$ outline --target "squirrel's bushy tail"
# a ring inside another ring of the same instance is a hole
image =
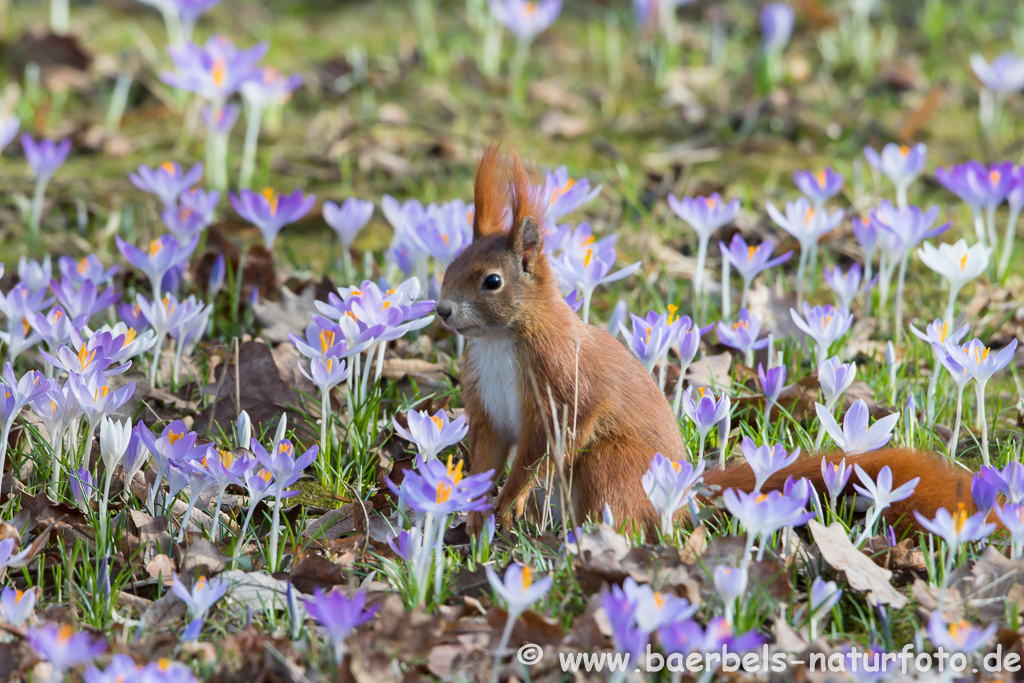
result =
[[[853,455],[848,455],[838,452],[801,458],[790,466],[772,476],[762,488],[763,491],[782,490],[788,477],[809,479],[820,496],[827,495],[821,465],[822,460],[837,463],[845,459],[848,466],[858,465],[874,480],[883,467],[888,466],[892,473],[893,489],[916,477],[920,478],[911,497],[892,504],[884,513],[885,518],[900,531],[919,527],[913,514],[915,510],[928,519],[933,518],[938,508],[942,507],[953,513],[962,505],[970,515],[977,511],[971,492],[972,474],[965,470],[950,467],[944,458],[931,453],[906,449],[886,449]],[[732,465],[722,470],[710,470],[705,473],[705,483],[720,487],[722,491],[732,488],[749,492],[754,489],[755,477],[749,465],[745,462]],[[844,494],[856,494],[853,485],[861,482],[854,472],[844,490]]]

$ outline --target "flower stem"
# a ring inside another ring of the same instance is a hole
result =
[[[507,615],[506,622],[498,645],[495,651],[495,655],[491,679],[491,683],[499,683],[500,663],[512,633],[518,615],[510,612]]]
[[[955,420],[955,424],[950,442],[947,449],[947,456],[951,463],[954,459],[956,454],[956,447],[958,443],[961,423],[963,396],[963,388],[959,386],[958,390],[956,415]]]
[[[269,542],[269,573],[273,574],[277,572],[279,568],[278,549],[279,525],[280,518],[281,502],[280,492],[275,498],[272,514],[271,530]]]
[[[703,296],[704,290],[704,274],[709,237],[701,235],[698,242],[698,249],[696,267],[693,280],[694,294],[694,320],[699,319],[698,312],[703,310],[704,306]]]
[[[262,106],[254,104],[248,110],[240,176],[239,187],[249,188],[251,183],[255,168],[258,143],[264,111]]]
[[[985,390],[986,382],[976,383],[977,410],[980,414],[981,421],[982,443],[982,452],[983,462],[986,467],[991,466],[990,459],[988,436],[988,429],[986,408],[985,401]]]
[[[804,281],[806,266],[807,254],[802,244],[801,247],[798,263],[797,282],[797,304],[798,308],[802,304],[803,300]]]
[[[731,315],[731,299],[730,276],[730,261],[726,258],[722,258],[721,298],[722,318],[728,320]]]
[[[516,42],[516,47],[510,67],[510,77],[509,91],[512,105],[517,110],[521,108],[525,101],[525,91],[524,74],[526,63],[528,59],[531,42],[521,39]]]
[[[582,317],[585,324],[589,323],[590,306],[593,292],[589,289],[584,291],[583,298],[583,313]]]
[[[30,232],[30,242],[32,246],[38,246],[40,238],[42,214],[46,188],[50,179],[50,175],[42,175],[37,178],[35,185],[30,211],[30,220],[29,224]]]

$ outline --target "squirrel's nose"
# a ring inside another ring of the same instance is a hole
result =
[[[435,307],[435,312],[440,316],[442,320],[447,320],[451,316],[452,310],[451,305],[446,302],[438,302]]]

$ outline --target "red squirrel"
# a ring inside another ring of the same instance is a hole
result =
[[[600,517],[607,503],[617,522],[634,522],[650,536],[657,530],[658,518],[640,483],[656,451],[676,461],[688,458],[678,425],[665,396],[637,359],[604,329],[584,323],[565,302],[543,248],[544,205],[520,159],[492,145],[482,158],[475,177],[473,241],[446,269],[435,311],[445,326],[466,338],[462,395],[469,424],[468,465],[473,474],[494,469],[497,477],[505,470],[510,454],[514,453],[509,475],[492,505],[498,517],[506,524],[514,511],[519,513],[537,469],[549,451],[548,433],[552,423],[549,395],[553,397],[560,420],[565,405],[575,431],[565,449],[565,464],[576,521]],[[848,464],[858,463],[874,478],[885,464],[892,468],[894,487],[916,476],[921,478],[913,496],[888,510],[887,518],[911,518],[914,508],[930,519],[940,506],[954,511],[959,503],[974,512],[969,473],[951,469],[935,455],[908,450],[889,449],[845,457]],[[806,477],[822,492],[821,457],[838,461],[843,455],[804,457],[770,479],[762,490],[781,489],[788,476]],[[755,478],[749,466],[741,462],[719,470],[708,469],[703,480],[711,487],[753,490]],[[466,531],[477,533],[487,513],[472,513]]]

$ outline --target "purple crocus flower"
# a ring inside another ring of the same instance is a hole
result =
[[[872,509],[872,515],[871,524],[866,524],[865,534],[872,525],[882,511],[893,503],[904,500],[912,495],[921,478],[915,476],[894,489],[892,472],[888,465],[882,467],[877,476],[877,480],[872,478],[860,465],[855,463],[854,470],[863,486],[855,484],[853,486],[857,494],[871,501]]]
[[[61,256],[58,260],[58,267],[62,275],[77,287],[87,281],[92,281],[98,286],[106,284],[111,281],[118,270],[118,266],[114,265],[109,268],[105,268],[100,260],[94,255],[90,254],[77,261],[69,256]],[[51,278],[47,277],[46,281],[47,285]]]
[[[796,200],[787,202],[784,215],[772,202],[766,203],[766,210],[773,221],[791,235],[799,241],[802,251],[809,252],[821,237],[836,228],[841,222],[845,212],[841,209],[831,213],[825,210],[816,210],[806,197],[801,197]]]
[[[844,335],[848,332],[853,320],[853,315],[845,308],[836,308],[829,304],[813,307],[804,301],[802,318],[795,309],[790,309],[791,317],[798,328],[816,342],[817,348],[817,361],[820,365],[828,356],[829,348]]]
[[[600,193],[602,186],[592,188],[589,179],[585,178],[574,179],[570,177],[566,166],[561,166],[553,171],[547,171],[541,195],[546,199],[547,210],[545,220],[549,225],[553,225],[560,219],[577,210],[591,201]]]
[[[867,283],[861,289],[862,273],[861,266],[855,262],[845,273],[838,265],[831,268],[826,268],[824,272],[824,280],[829,287],[835,293],[839,307],[845,309],[849,309],[857,295],[862,291],[867,291],[878,277]]]
[[[1012,339],[1006,347],[994,354],[980,339],[974,338],[963,347],[949,340],[943,345],[956,362],[964,368],[976,381],[980,388],[980,395],[984,397],[984,390],[989,380],[994,374],[1008,365],[1013,358],[1018,344],[1016,339]]]
[[[870,220],[865,220],[859,217],[854,217],[851,223],[854,236],[858,244],[862,248],[864,262],[869,272],[878,244],[878,237],[877,230]]]
[[[853,472],[853,468],[847,466],[845,457],[839,461],[822,458],[821,465],[822,480],[829,495],[833,508],[835,507],[839,496],[842,494]]]
[[[33,615],[36,602],[36,590],[32,589],[25,592],[8,586],[0,592],[0,618],[14,627],[20,627]]]
[[[993,467],[983,466],[980,471],[979,475],[999,490],[1011,503],[1018,504],[1024,503],[1024,465],[1014,460],[1008,463],[1001,471]]]
[[[0,540],[0,569],[11,567],[21,566],[31,550],[31,548],[24,548],[21,552],[15,553],[14,550],[16,541],[13,537]]]
[[[987,478],[980,472],[977,472],[972,479],[971,490],[972,498],[978,511],[988,513],[995,507],[998,501],[999,490],[997,486]]]
[[[667,201],[671,210],[698,234],[698,248],[696,270],[694,278],[695,291],[699,293],[703,291],[704,266],[708,244],[712,234],[735,219],[740,209],[740,203],[738,199],[725,203],[717,192],[709,196],[684,197],[681,201],[673,194],[669,194]]]
[[[582,293],[584,304],[584,323],[589,321],[589,302],[595,289],[599,286],[620,280],[633,274],[640,268],[641,263],[637,262],[615,272],[611,272],[617,258],[615,246],[617,235],[610,235],[596,241],[590,240],[583,249],[565,249],[550,262],[565,293],[574,289]],[[584,223],[578,227],[589,232],[590,224]]]
[[[642,477],[642,484],[645,492],[658,514],[661,521],[662,532],[670,535],[673,527],[672,519],[678,510],[691,504],[696,498],[695,486],[702,481],[705,464],[703,460],[698,461],[696,468],[687,462],[680,462],[669,459],[659,452],[653,458],[648,470]]]
[[[741,308],[746,308],[748,291],[753,278],[762,272],[788,261],[792,255],[792,250],[772,260],[771,256],[774,246],[773,240],[767,239],[763,240],[759,246],[751,246],[737,233],[732,238],[727,249],[724,243],[718,242],[723,258],[727,259],[731,266],[737,270],[743,280],[743,288],[741,298]]]
[[[898,246],[898,253],[893,255],[894,261],[902,258],[908,254],[923,241],[944,233],[951,226],[950,222],[933,227],[938,214],[938,206],[933,206],[926,212],[915,206],[909,206],[899,210],[888,201],[883,200],[875,210],[871,212],[870,219],[880,236],[884,233],[890,233],[895,239],[889,243]]]
[[[575,289],[564,298],[566,302],[570,307],[574,313],[578,313],[583,304],[583,300],[579,295],[578,290]]]
[[[251,77],[257,64],[267,52],[268,45],[262,42],[247,50],[239,50],[230,39],[222,35],[214,35],[201,47],[193,43],[168,46],[168,52],[175,65],[175,72],[161,72],[161,80],[173,87],[198,94],[208,101],[221,103],[237,91],[245,80]]]
[[[12,114],[7,116],[0,116],[0,152],[10,144],[16,136],[20,128],[20,120],[17,115]]]
[[[441,409],[432,416],[426,411],[409,411],[407,418],[408,429],[403,428],[393,417],[393,429],[402,438],[417,445],[420,456],[425,460],[434,460],[447,448],[461,441],[466,436],[469,428],[464,414],[451,421],[446,410]]]
[[[777,55],[781,53],[789,41],[794,25],[794,12],[788,4],[778,2],[766,4],[762,9],[760,16],[760,20],[762,36],[762,52],[766,55]]]
[[[129,263],[147,275],[150,281],[155,300],[162,296],[162,283],[165,275],[173,268],[186,263],[198,244],[199,239],[196,235],[192,240],[182,246],[172,235],[164,235],[159,238],[150,242],[148,249],[144,251],[126,242],[118,236],[114,237],[120,252]]]
[[[217,133],[223,136],[227,136],[236,124],[240,114],[240,107],[233,104],[228,104],[221,106],[209,105],[203,108],[201,112],[201,120],[206,130],[212,133]]]
[[[23,134],[21,138],[24,153],[37,179],[49,179],[65,162],[71,147],[71,139],[65,139],[58,144],[46,139],[42,139],[37,143],[29,134]]]
[[[558,17],[562,9],[562,0],[490,0],[489,5],[494,18],[516,36],[520,42],[531,43],[541,33],[549,28]]]
[[[707,432],[721,421],[728,415],[731,405],[728,395],[723,392],[720,398],[716,401],[712,392],[704,387],[699,387],[698,391],[700,396],[697,402],[693,401],[693,387],[689,386],[685,391],[682,398],[683,411],[696,426],[700,441],[700,453],[697,460],[703,459],[704,442]]]
[[[453,468],[451,457],[447,464],[437,459],[427,461],[419,456],[416,460],[416,470],[407,472],[400,488],[393,484],[390,479],[386,479],[387,486],[414,510],[421,513],[432,513],[435,517],[442,517],[457,511],[485,510],[489,507],[486,499],[494,473],[493,469],[468,477],[463,475],[461,462]]]
[[[937,509],[935,518],[930,520],[915,510],[914,515],[920,525],[926,530],[937,536],[941,537],[950,547],[951,552],[956,552],[962,544],[986,539],[996,528],[996,523],[986,523],[987,512],[980,512],[970,515],[962,504],[959,509],[952,515],[945,507]]]
[[[809,490],[804,491],[804,496],[789,496],[779,491],[772,491],[768,493],[748,493],[729,488],[724,492],[722,498],[727,510],[741,522],[751,537],[764,539],[784,527],[801,526],[814,517],[814,513],[806,511],[808,500]]]
[[[748,572],[742,567],[731,567],[727,565],[717,565],[713,571],[712,576],[715,589],[725,604],[728,612],[734,606],[734,602],[745,593],[748,582]]]
[[[277,235],[284,226],[298,220],[310,212],[316,201],[315,195],[306,195],[300,190],[284,195],[277,195],[269,187],[258,193],[243,188],[237,196],[233,192],[230,197],[232,204],[241,217],[255,225],[263,235],[266,248],[271,251]]]
[[[847,412],[841,429],[829,410],[820,403],[815,403],[816,413],[824,428],[839,448],[848,454],[853,454],[876,450],[888,443],[892,436],[892,432],[900,416],[899,412],[893,413],[877,421],[869,427],[869,412],[866,404],[862,399],[858,399]]]
[[[25,636],[37,657],[50,663],[54,669],[53,680],[62,680],[64,672],[77,665],[89,663],[106,650],[106,645],[102,640],[84,632],[75,633],[70,625],[48,623],[29,630]]]
[[[67,344],[71,341],[73,330],[82,328],[89,322],[85,316],[74,319],[67,315],[63,308],[59,305],[53,307],[47,314],[37,313],[30,321],[33,328],[41,335],[51,354],[56,354],[61,345]]]
[[[760,323],[758,319],[750,314],[746,308],[740,308],[737,322],[730,324],[720,320],[717,324],[716,329],[720,343],[742,352],[745,356],[747,365],[752,365],[753,351],[766,347],[769,341],[767,337],[759,340],[757,338],[760,332]]]
[[[58,300],[65,308],[69,316],[75,319],[82,317],[87,319],[107,309],[120,299],[121,294],[111,287],[100,293],[96,283],[92,281],[85,281],[78,287],[65,275],[59,283],[55,280],[51,280],[51,288]]]
[[[366,592],[356,592],[350,598],[337,588],[325,594],[320,587],[315,587],[312,599],[304,600],[307,611],[328,633],[333,643],[335,662],[340,667],[344,653],[344,641],[355,628],[371,620],[379,609],[379,605],[366,608]]]
[[[172,591],[188,608],[190,615],[196,619],[203,619],[211,607],[225,595],[228,589],[228,582],[220,578],[208,579],[204,576],[200,576],[193,584],[190,591],[175,572],[172,583]]]
[[[332,357],[345,357],[353,354],[348,352],[344,331],[335,323],[322,316],[316,315],[306,329],[306,338],[304,339],[292,333],[289,334],[289,339],[299,352],[307,358],[316,359],[326,359]]]
[[[870,146],[864,147],[864,154],[869,164],[888,178],[896,188],[899,206],[906,206],[906,191],[923,170],[927,155],[927,149],[925,144],[919,143],[911,147],[888,143],[883,147],[881,155]]]
[[[168,161],[163,163],[154,169],[142,164],[136,173],[129,173],[129,178],[134,185],[142,190],[156,195],[161,199],[165,206],[173,205],[181,194],[200,180],[203,174],[203,165],[198,163],[185,173],[178,163]]]
[[[631,313],[632,325],[632,332],[620,323],[619,328],[624,338],[628,341],[630,349],[639,360],[647,372],[651,373],[657,363],[665,357],[673,340],[674,335],[667,322],[667,316],[653,313],[654,320],[641,318]]]
[[[506,570],[501,579],[490,565],[485,565],[485,573],[492,588],[496,595],[500,596],[506,605],[507,619],[514,621],[528,608],[547,594],[553,584],[554,575],[548,574],[535,581],[531,568],[513,561]]]
[[[990,90],[1003,96],[1019,92],[1024,88],[1024,59],[1011,52],[1006,52],[993,60],[991,63],[987,62],[981,54],[975,53],[970,56],[970,63],[973,71],[980,81]]]
[[[374,205],[372,201],[349,198],[340,205],[330,201],[325,201],[322,210],[323,218],[339,237],[345,249],[351,247],[358,233],[362,230],[372,217],[374,210]]]
[[[637,661],[641,657],[648,645],[650,634],[639,626],[634,615],[635,606],[621,588],[613,586],[611,590],[602,593],[601,602],[612,628],[612,638],[615,650],[628,656],[631,661]],[[632,580],[630,576],[627,580]]]
[[[836,194],[842,187],[844,180],[843,175],[836,173],[831,167],[816,173],[806,170],[794,172],[794,181],[800,191],[809,198],[816,209],[821,210],[827,200]]]
[[[771,410],[772,406],[775,405],[781,392],[785,385],[786,375],[786,367],[781,365],[770,367],[766,372],[760,362],[758,365],[758,376],[761,384],[762,390],[765,394],[766,404],[766,419],[770,418]]]
[[[1011,559],[1016,560],[1021,557],[1021,547],[1024,542],[1024,506],[1008,502],[1000,506],[994,505],[995,497],[992,496],[993,505],[996,515],[1006,528],[1011,537]],[[979,509],[984,510],[987,516],[989,509],[979,507]]]
[[[274,445],[272,454],[267,451],[254,436],[250,443],[250,448],[256,458],[263,467],[273,475],[275,486],[275,495],[283,494],[285,489],[295,483],[301,476],[303,472],[317,457],[319,447],[315,445],[300,456],[296,457],[295,448],[289,439],[281,439]]]
[[[932,612],[927,628],[928,636],[934,646],[942,648],[946,653],[961,653],[967,655],[971,654],[983,647],[989,642],[998,628],[998,624],[993,623],[983,629],[976,627],[965,621],[946,623],[940,609]]]
[[[818,377],[824,396],[826,408],[830,411],[837,401],[852,384],[856,376],[856,363],[842,363],[839,358],[834,356],[819,363],[817,368],[818,372]]]
[[[714,617],[708,621],[707,628],[703,628],[694,620],[674,621],[663,626],[657,631],[663,649],[667,655],[711,654],[726,651],[730,653],[742,654],[760,647],[768,641],[754,630],[738,635],[734,633],[732,624],[722,617]]]
[[[404,529],[400,530],[398,534],[388,539],[388,545],[398,556],[407,562],[411,563],[416,556],[421,552],[423,544],[423,537],[419,529],[414,527],[408,530]]]
[[[754,492],[759,492],[764,483],[774,474],[796,461],[800,453],[800,447],[796,448],[791,454],[787,454],[782,444],[756,446],[754,441],[747,435],[741,442],[741,450],[744,458],[755,474]]]
[[[283,100],[303,83],[303,77],[299,74],[285,75],[274,67],[255,68],[248,78],[243,81],[240,87],[241,93],[245,100],[258,111]]]
[[[74,374],[70,375],[69,382],[74,395],[90,424],[98,426],[102,419],[125,404],[135,391],[135,382],[130,382],[115,391],[111,392],[105,383],[101,372],[87,378]]]

